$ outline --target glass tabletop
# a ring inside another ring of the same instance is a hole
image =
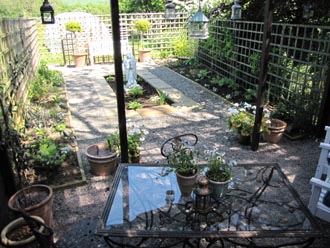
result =
[[[105,236],[138,237],[145,237],[200,238],[214,237],[229,238],[242,237],[247,238],[252,237],[317,237],[321,235],[320,229],[292,186],[276,163],[268,164],[242,164],[234,167],[234,177],[225,196],[216,199],[212,197],[212,208],[206,213],[202,214],[194,210],[193,203],[194,193],[189,197],[182,197],[176,179],[175,173],[163,174],[168,165],[159,165],[119,164],[109,197],[102,215],[100,224],[97,230],[97,234]]]

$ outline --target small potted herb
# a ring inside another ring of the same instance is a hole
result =
[[[235,163],[234,161],[226,162],[224,158],[224,153],[220,153],[215,150],[206,150],[205,152],[207,164],[208,169],[207,170],[205,174],[213,191],[212,194],[215,198],[217,198],[221,197],[227,192],[230,181],[231,182],[233,175],[233,166]]]
[[[179,147],[168,154],[167,159],[168,163],[171,167],[169,171],[174,171],[176,174],[177,180],[181,193],[185,197],[190,196],[192,191],[195,186],[198,173],[198,152],[192,147],[190,148],[182,146],[183,147]]]

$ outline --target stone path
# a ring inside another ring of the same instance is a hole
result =
[[[143,146],[141,161],[151,163],[156,161],[165,162],[164,158],[160,155],[160,146],[166,139],[182,133],[194,133],[198,135],[200,148],[204,145],[208,148],[216,147],[225,152],[228,160],[234,159],[241,163],[248,162],[279,162],[284,172],[297,190],[306,205],[310,196],[310,188],[309,181],[315,170],[320,151],[318,147],[319,141],[312,138],[294,141],[283,139],[280,144],[261,143],[258,151],[254,152],[248,147],[239,145],[234,134],[225,127],[230,103],[191,81],[180,76],[169,69],[151,63],[149,64],[138,64],[138,73],[155,84],[160,84],[176,95],[180,91],[184,104],[174,106],[174,111],[153,113],[148,115],[127,113],[127,118],[131,118],[140,123],[144,123],[150,132]],[[96,224],[101,214],[111,186],[112,177],[94,177],[89,172],[89,166],[84,155],[84,151],[89,144],[104,140],[107,134],[115,130],[117,126],[117,118],[116,97],[103,77],[113,72],[113,65],[107,65],[98,65],[76,68],[58,67],[63,73],[65,80],[72,118],[72,123],[82,155],[84,167],[87,174],[88,184],[83,186],[63,190],[55,192],[54,207],[54,229],[58,247],[108,247],[103,240],[94,234]],[[325,239],[316,243],[317,247],[321,247],[330,240]],[[328,223],[321,223],[326,230],[330,229]]]

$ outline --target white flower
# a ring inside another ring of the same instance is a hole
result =
[[[241,112],[245,112],[247,110],[244,108],[240,108],[239,111]]]
[[[237,103],[234,104],[235,107],[239,107],[239,104]]]
[[[145,141],[145,139],[146,138],[142,137],[138,140],[141,142]]]
[[[269,115],[271,114],[268,113],[264,114],[265,119],[266,118],[269,118],[271,116]]]
[[[239,113],[239,111],[238,110],[234,108],[230,108],[229,111],[230,114],[234,115]]]
[[[271,124],[271,122],[272,121],[268,120],[264,123],[269,124]]]

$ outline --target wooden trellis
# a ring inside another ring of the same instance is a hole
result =
[[[267,81],[268,85],[266,97],[271,105],[275,105],[287,114],[287,121],[305,129],[310,129],[317,126],[321,113],[321,104],[324,97],[324,91],[327,80],[326,76],[330,57],[330,27],[284,24],[273,24],[270,58],[268,69]],[[263,27],[263,23],[240,21],[217,21],[211,25],[211,38],[201,43],[198,54],[200,61],[223,77],[234,79],[236,83],[250,94],[256,93],[260,66]]]

